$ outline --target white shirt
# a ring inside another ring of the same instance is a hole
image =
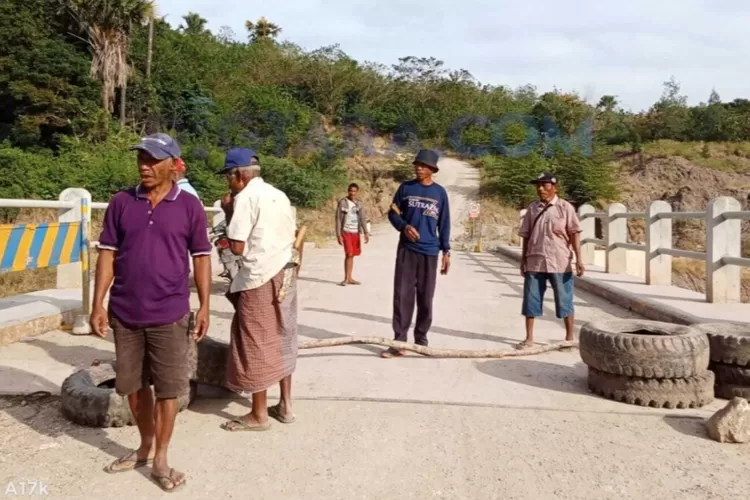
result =
[[[241,260],[242,266],[229,287],[232,293],[256,288],[268,282],[285,267],[292,257],[292,250],[295,237],[295,222],[291,204],[285,193],[266,183],[259,176],[248,182],[246,187],[234,197],[233,214],[227,229],[227,237],[233,240],[246,242],[245,249]]]
[[[350,200],[347,199],[347,213],[345,217],[345,221],[343,231],[348,233],[352,233],[359,234],[359,217],[358,208],[356,204]]]

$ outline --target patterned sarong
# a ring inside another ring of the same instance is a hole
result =
[[[293,258],[287,266],[268,282],[258,288],[235,293],[230,299],[236,306],[231,328],[230,349],[227,366],[226,387],[244,396],[266,390],[294,372],[298,353],[297,322],[297,267],[299,263],[299,255],[295,250]]]

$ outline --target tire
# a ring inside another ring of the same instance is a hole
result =
[[[645,378],[683,378],[702,375],[708,369],[709,359],[709,344],[707,334],[688,326],[645,320],[613,320],[615,321],[593,322],[583,325],[580,332],[579,347],[582,360],[587,365],[600,371],[613,374]]]
[[[714,386],[715,378],[713,372],[707,371],[696,377],[668,379],[643,378],[614,375],[589,367],[588,374],[588,386],[590,391],[606,398],[629,404],[659,408],[697,408],[710,403],[714,400]]]
[[[738,397],[750,400],[750,387],[731,384],[716,384],[715,389],[715,396],[722,399],[731,400],[736,397]]]
[[[735,324],[729,323],[707,323],[691,325],[692,327],[704,332],[708,337],[710,345],[710,354],[711,360],[722,363],[748,367],[750,367],[750,325]]]
[[[715,374],[717,384],[724,384],[744,386],[750,387],[750,368],[745,368],[735,365],[730,365],[716,362],[712,362],[709,367]]]
[[[226,371],[229,353],[229,343],[205,336],[196,346],[192,347],[189,354],[191,370],[191,379],[197,383],[206,385],[224,387],[226,379]]]
[[[116,378],[116,361],[102,363],[76,372],[66,378],[61,387],[61,405],[63,415],[69,420],[83,426],[104,428],[134,425],[135,421],[129,407],[127,397],[117,395],[114,389],[114,382]],[[197,384],[191,382],[189,393],[178,398],[178,411],[183,411],[194,400],[197,389]]]

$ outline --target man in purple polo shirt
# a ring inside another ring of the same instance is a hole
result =
[[[138,151],[140,185],[114,195],[107,208],[100,239],[91,322],[93,332],[105,338],[110,323],[114,332],[117,367],[116,392],[128,396],[130,407],[137,421],[141,439],[141,447],[107,466],[107,472],[121,472],[153,463],[151,477],[165,490],[171,490],[185,483],[185,474],[169,467],[167,459],[167,451],[178,408],[177,397],[189,391],[189,371],[188,362],[190,301],[188,252],[192,254],[194,273],[200,304],[195,320],[194,340],[200,341],[208,330],[212,247],[207,234],[207,219],[202,204],[196,197],[181,190],[173,180],[176,159],[180,158],[180,149],[176,141],[166,134],[154,134],[142,139],[141,143],[130,148]],[[103,300],[110,286],[109,311],[105,310]]]

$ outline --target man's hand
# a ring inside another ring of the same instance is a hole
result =
[[[419,234],[417,230],[412,226],[411,225],[407,225],[404,230],[404,233],[409,240],[413,242],[416,242],[419,238]]]
[[[93,332],[98,336],[104,338],[107,336],[109,327],[108,320],[108,316],[106,310],[101,306],[95,306],[92,311],[89,322]]]
[[[520,270],[520,274],[525,277],[526,273],[526,261],[524,257],[521,261]]]
[[[205,336],[208,330],[209,322],[209,311],[205,308],[200,308],[195,316],[195,322],[194,329],[192,332],[193,338],[196,342],[200,342]]]
[[[449,271],[450,267],[450,255],[448,254],[443,254],[441,270],[441,274],[443,275],[447,275]]]
[[[576,275],[580,277],[581,276],[583,275],[585,271],[585,267],[583,263],[579,261],[577,261],[576,264]]]
[[[221,208],[227,218],[231,216],[233,209],[233,195],[229,192],[222,196],[221,201]]]
[[[365,242],[366,244],[369,243],[369,235],[370,234],[366,233],[364,235]]]
[[[337,238],[338,244],[343,246],[343,238],[340,234]]]

